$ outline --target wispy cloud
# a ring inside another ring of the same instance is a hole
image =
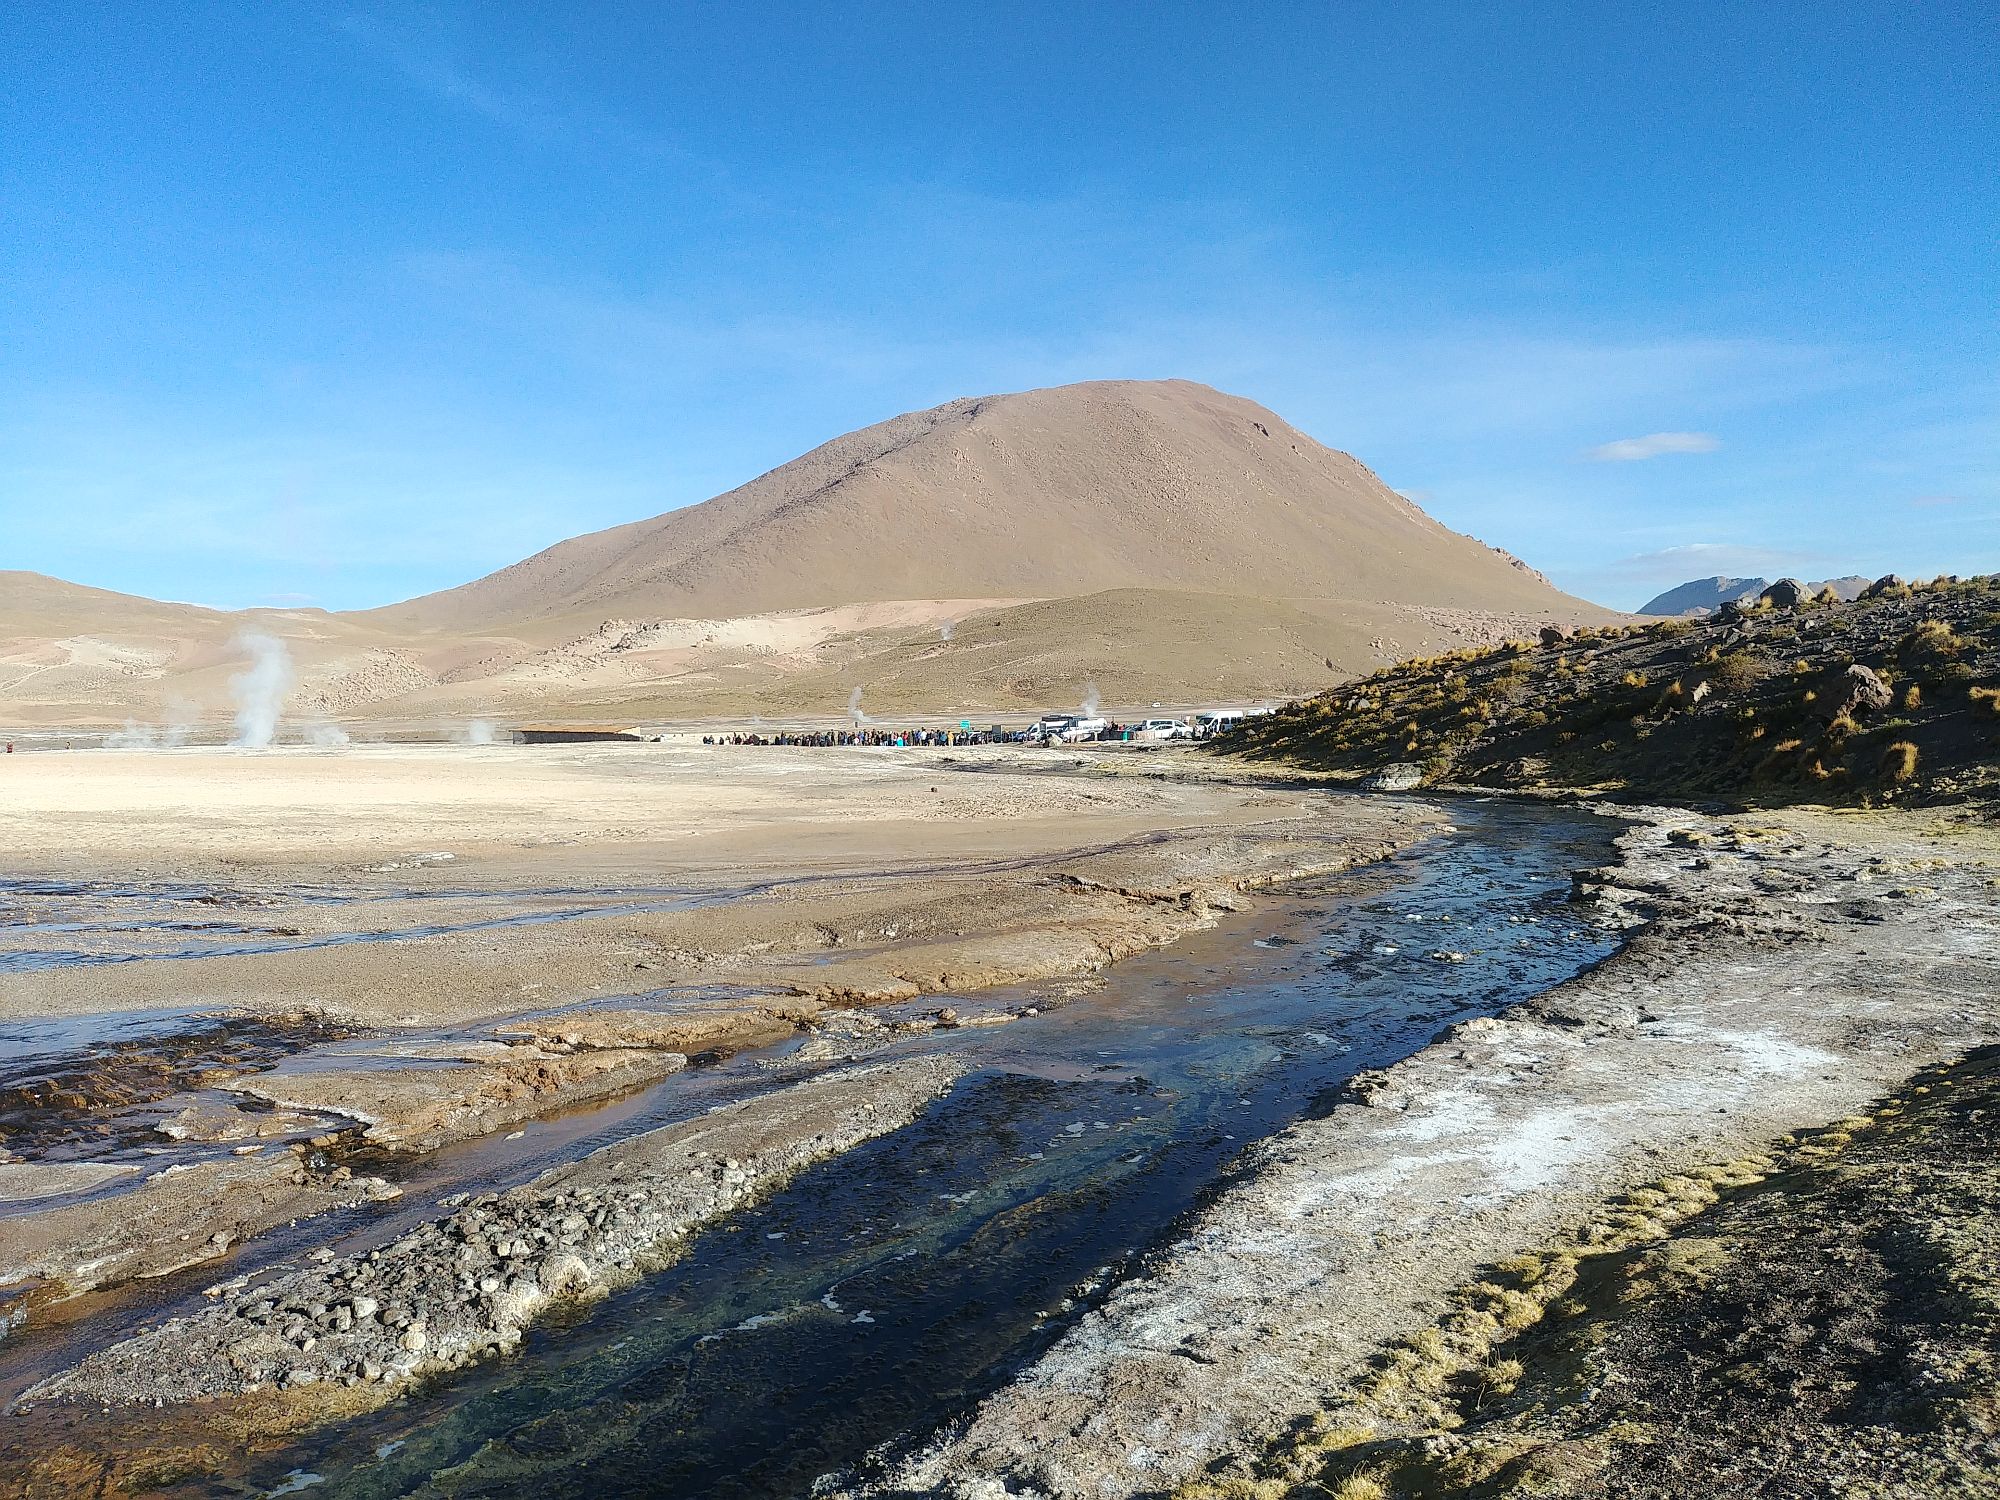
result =
[[[1686,544],[1617,559],[1606,565],[1605,572],[1618,574],[1629,584],[1671,585],[1709,576],[1745,577],[1778,575],[1808,569],[1826,559],[1813,552],[1707,542]]]
[[[335,24],[369,56],[384,65],[411,87],[443,104],[538,143],[600,149],[692,167],[711,176],[717,189],[742,197],[721,167],[673,140],[573,96],[497,82],[465,62],[437,24],[421,25],[422,13],[395,12],[394,19],[358,11],[339,17]]]
[[[1585,458],[1598,462],[1624,462],[1641,461],[1667,455],[1711,453],[1721,448],[1719,440],[1710,434],[1699,432],[1661,432],[1638,437],[1621,439],[1599,445],[1586,451]]]
[[[1963,504],[1963,497],[1947,494],[1932,494],[1913,497],[1907,502],[1912,508],[1931,509],[1955,506]]]

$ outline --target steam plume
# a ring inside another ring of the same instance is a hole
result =
[[[127,749],[149,749],[177,748],[188,743],[192,731],[193,709],[181,700],[170,700],[167,707],[166,723],[158,727],[127,718],[123,730],[106,735],[104,748]]]
[[[293,668],[286,646],[273,636],[249,630],[238,637],[236,642],[250,657],[250,665],[230,680],[231,694],[236,706],[234,746],[252,748],[268,746],[274,741],[282,706],[293,684]]]
[[[1080,709],[1080,718],[1093,719],[1099,716],[1101,701],[1098,689],[1093,681],[1086,681],[1083,699]]]
[[[465,744],[473,746],[484,746],[496,743],[496,727],[491,721],[483,719],[475,719],[464,725],[463,738]]]
[[[311,745],[330,748],[346,746],[351,742],[349,734],[339,726],[329,723],[320,723],[308,727],[304,736],[306,742]]]
[[[868,725],[874,723],[874,719],[861,709],[862,689],[859,685],[852,690],[848,703],[848,715],[858,725]]]
[[[152,727],[128,718],[123,729],[105,736],[104,747],[111,749],[154,749],[160,746],[160,734]]]
[[[942,640],[949,643],[953,638],[955,625],[953,621],[947,619],[940,624],[939,631]]]

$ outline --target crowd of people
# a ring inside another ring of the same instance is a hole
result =
[[[950,728],[894,728],[871,726],[822,730],[783,730],[703,735],[702,745],[753,746],[809,746],[952,747],[995,744],[1051,744],[1036,725],[1014,731],[997,724],[982,729],[962,726]],[[1105,742],[1132,739],[1133,726],[1114,723],[1087,738]]]

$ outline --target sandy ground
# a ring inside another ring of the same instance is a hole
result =
[[[9,814],[6,876],[167,875],[180,879],[249,871],[282,878],[395,874],[384,886],[406,886],[439,853],[453,856],[429,881],[557,879],[585,870],[602,884],[634,869],[873,868],[929,858],[1012,855],[1117,838],[1198,818],[1239,816],[1244,799],[1228,790],[1127,788],[1024,774],[1066,759],[1061,753],[978,749],[957,753],[603,744],[565,747],[357,746],[340,749],[85,751],[0,757],[0,803]],[[944,777],[932,773],[973,767],[1021,774]]]
[[[658,1083],[701,1055],[767,1045],[837,1025],[848,1007],[1087,973],[1210,924],[1261,884],[1378,859],[1445,826],[1434,808],[1102,773],[1102,757],[646,746],[555,749],[441,747],[249,754],[222,751],[54,753],[2,762],[16,838],[0,878],[87,883],[7,891],[0,937],[0,1036],[158,1014],[182,1030],[221,1017],[304,1037],[288,1055],[191,1060],[164,1081],[84,1067],[11,1086],[0,1148],[35,1162],[39,1099],[58,1099],[82,1123],[117,1121],[146,1172],[78,1202],[61,1196],[0,1222],[0,1284],[32,1280],[57,1296],[218,1257],[268,1227],[385,1191],[368,1168],[352,1174],[338,1157],[355,1149],[409,1156]],[[942,1005],[924,1025],[959,1024]]]
[[[967,1419],[857,1491],[885,1495],[1120,1497],[1169,1491],[1208,1472],[1243,1473],[1265,1443],[1308,1417],[1334,1431],[1375,1426],[1383,1417],[1363,1378],[1396,1339],[1411,1339],[1453,1310],[1447,1292],[1479,1281],[1492,1264],[1607,1218],[1607,1198],[1689,1169],[1756,1156],[1778,1136],[1852,1115],[1926,1065],[2000,1038],[2000,841],[1990,828],[1939,838],[1914,819],[1788,813],[1725,824],[1690,813],[1656,813],[1623,840],[1623,865],[1579,884],[1584,895],[1647,925],[1626,950],[1596,971],[1496,1019],[1464,1023],[1406,1062],[1361,1079],[1326,1117],[1303,1122],[1255,1151],[1248,1179],[1209,1208],[1178,1243]]]

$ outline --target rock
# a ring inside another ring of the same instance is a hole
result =
[[[412,1322],[405,1328],[398,1341],[400,1347],[404,1350],[414,1353],[423,1351],[428,1346],[428,1333],[422,1322]]]
[[[593,1278],[588,1266],[579,1256],[569,1253],[558,1253],[550,1257],[540,1268],[539,1281],[543,1290],[553,1296],[585,1290],[591,1285]]]
[[[1543,625],[1539,633],[1540,645],[1547,647],[1557,646],[1570,639],[1572,633],[1569,627],[1556,624]]]
[[[1778,580],[1765,588],[1758,597],[1760,603],[1774,608],[1789,609],[1796,608],[1807,599],[1808,593],[1805,585],[1799,579],[1786,577]]]
[[[1823,683],[1818,691],[1818,705],[1827,721],[1888,708],[1894,702],[1891,690],[1878,674],[1865,665],[1852,664]]]
[[[1718,606],[1715,617],[1718,622],[1727,625],[1740,624],[1746,617],[1746,612],[1740,602],[1730,599]]]
[[[1906,583],[1898,575],[1891,573],[1876,580],[1865,588],[1858,598],[1864,600],[1872,600],[1892,594],[1904,588]]]
[[[1423,785],[1423,772],[1419,766],[1409,763],[1392,763],[1364,778],[1361,784],[1365,789],[1390,792],[1411,790]]]

